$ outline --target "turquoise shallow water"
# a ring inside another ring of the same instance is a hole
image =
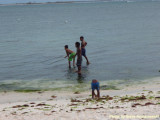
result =
[[[103,82],[111,81],[113,82],[119,80],[123,84],[127,83],[132,84],[133,81],[141,81],[148,78],[159,77],[160,73],[158,72],[160,68],[160,37],[159,32],[160,34],[160,2],[90,2],[86,3],[55,4],[37,5],[22,5],[0,6],[0,83],[0,89],[3,90],[30,89],[53,89],[66,87],[71,88],[76,85],[89,86],[92,79],[95,78]],[[88,67],[87,67],[83,58],[82,77],[78,77],[74,72],[76,69],[68,69],[67,59],[62,58],[65,56],[64,45],[68,44],[70,48],[75,51],[74,43],[79,40],[80,35],[83,35],[88,43],[87,50],[87,55],[91,63]]]

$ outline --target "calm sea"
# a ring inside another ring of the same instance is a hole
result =
[[[68,89],[73,88],[74,90],[85,87],[89,90],[90,83],[93,78],[98,79],[101,83],[109,81],[113,83],[118,82],[117,86],[120,84],[131,84],[135,81],[142,81],[149,78],[159,77],[160,63],[160,2],[83,2],[78,3],[58,4],[32,5],[12,5],[0,6],[0,90],[36,89]],[[64,58],[65,54],[64,47],[67,44],[71,50],[76,51],[76,49],[74,45],[81,35],[83,35],[88,44],[86,48],[88,57],[91,63],[88,67],[84,58],[83,57],[82,76],[80,77],[74,72],[77,68],[68,69],[68,60]]]

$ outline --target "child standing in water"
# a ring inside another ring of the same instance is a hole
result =
[[[84,56],[87,62],[87,65],[91,64],[90,63],[86,55],[86,49],[85,48],[87,44],[87,42],[85,41],[83,36],[80,37],[81,44],[82,56]]]
[[[75,46],[77,49],[77,54],[76,52],[77,59],[77,63],[78,71],[77,71],[80,76],[81,74],[81,70],[82,56],[81,51],[80,44],[81,43],[77,42],[76,41]]]
[[[65,45],[64,48],[66,52],[67,57],[66,55],[65,58],[68,57],[69,68],[71,68],[71,63],[70,63],[72,60],[73,58],[73,66],[75,66],[75,57],[76,53],[69,49],[68,50],[68,45]]]

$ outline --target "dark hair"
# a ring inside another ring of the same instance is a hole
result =
[[[68,48],[68,45],[63,46],[66,48]]]
[[[75,43],[76,47],[80,47],[80,43],[78,42]]]
[[[82,37],[81,35],[80,38],[84,39],[83,35]]]

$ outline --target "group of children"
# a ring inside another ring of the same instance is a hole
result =
[[[81,45],[80,42],[76,42],[75,45],[75,46],[77,50],[77,52],[76,53],[68,48],[68,45],[66,45],[64,46],[66,53],[65,59],[66,58],[68,57],[69,68],[71,68],[71,62],[73,58],[73,65],[75,68],[75,58],[77,55],[77,61],[76,66],[77,64],[78,70],[77,72],[80,76],[81,74],[81,68],[82,60],[82,56],[84,56],[86,60],[88,65],[90,64],[88,59],[86,55],[86,49],[85,48],[87,44],[87,42],[85,41],[83,36],[80,37]]]
[[[84,56],[87,62],[87,66],[88,65],[90,64],[88,59],[86,55],[86,50],[85,48],[87,44],[87,42],[85,41],[83,36],[80,37],[81,45],[80,42],[76,42],[75,45],[75,46],[77,50],[77,51],[76,53],[68,48],[68,45],[66,45],[64,46],[66,53],[65,59],[66,58],[68,57],[69,68],[71,68],[71,62],[73,58],[73,65],[75,68],[75,58],[77,55],[77,62],[76,64],[78,68],[78,71],[77,71],[80,76],[81,74],[81,68],[82,60],[82,56]],[[97,80],[93,79],[91,84],[92,92],[92,98],[97,97],[99,98],[100,96],[99,86],[99,82]],[[97,90],[97,96],[94,91]]]

